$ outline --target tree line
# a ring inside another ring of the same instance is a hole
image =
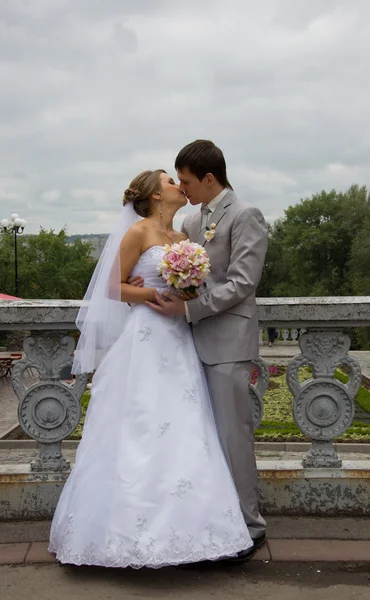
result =
[[[77,238],[74,242],[70,244],[66,229],[57,232],[41,228],[38,235],[18,236],[17,240],[18,256],[19,296],[28,299],[81,299],[84,295],[97,261],[90,256],[91,245]],[[11,295],[15,295],[14,257],[14,239],[12,234],[1,234],[0,239],[0,292]]]
[[[330,192],[323,191],[288,208],[282,218],[275,221],[269,228],[269,245],[264,269],[257,295],[261,297],[343,296],[363,296],[370,295],[370,195],[365,186],[352,185],[347,191],[338,193],[334,189]],[[352,348],[370,349],[370,332],[368,328],[351,330]]]
[[[276,220],[269,228],[269,246],[264,271],[257,295],[264,297],[370,295],[370,195],[365,186],[352,185],[347,191],[338,193],[334,190],[328,193],[323,191],[287,209],[283,218]]]

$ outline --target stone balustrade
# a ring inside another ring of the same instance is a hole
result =
[[[291,345],[298,345],[299,337],[307,330],[304,328],[288,328],[274,328],[276,335],[273,342],[277,344]],[[260,328],[260,332],[259,343],[261,346],[269,343],[268,328]]]
[[[258,299],[258,312],[261,328],[273,327],[280,328],[285,332],[296,331],[301,353],[293,358],[287,368],[287,383],[293,395],[292,407],[294,419],[299,428],[311,441],[311,448],[302,461],[305,468],[340,467],[341,462],[333,446],[333,440],[345,432],[351,424],[354,416],[354,400],[361,383],[361,368],[357,361],[348,354],[351,339],[345,330],[350,327],[370,326],[370,297],[325,297],[321,298],[288,298]],[[61,371],[72,364],[75,341],[68,332],[75,329],[75,319],[81,302],[75,301],[29,301],[0,302],[0,330],[22,330],[30,332],[24,343],[24,356],[12,369],[12,383],[19,401],[18,415],[20,425],[26,434],[38,442],[40,454],[30,467],[35,472],[55,472],[68,470],[70,466],[62,456],[61,443],[76,427],[81,416],[80,399],[86,387],[87,375],[78,376],[72,384],[59,379]],[[255,427],[261,422],[263,415],[263,397],[269,385],[268,367],[262,360],[258,358],[254,363],[260,374],[256,383],[250,386]],[[23,379],[24,372],[30,368],[39,371],[39,381],[26,388]],[[349,376],[348,384],[343,384],[334,378],[335,368],[345,365]],[[298,378],[299,369],[305,365],[312,366],[312,378],[301,384]]]

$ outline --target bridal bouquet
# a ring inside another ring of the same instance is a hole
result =
[[[158,273],[170,287],[195,295],[198,287],[202,285],[210,271],[210,263],[208,255],[202,246],[196,243],[191,243],[188,239],[180,242],[165,246],[165,253],[157,268]]]

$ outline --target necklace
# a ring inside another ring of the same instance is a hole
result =
[[[169,240],[173,243],[175,243],[174,242],[173,238],[168,235],[161,225],[154,220],[152,219],[150,219],[153,223],[159,227],[159,228]]]

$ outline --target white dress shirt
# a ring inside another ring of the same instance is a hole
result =
[[[228,192],[228,188],[224,188],[220,193],[207,204],[206,205],[210,212],[210,214],[212,214],[222,199],[226,194]],[[208,222],[209,218],[208,220],[207,218],[207,224]]]

